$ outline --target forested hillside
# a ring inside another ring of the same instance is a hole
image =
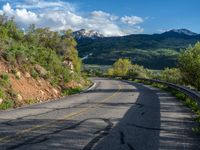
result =
[[[136,63],[152,69],[162,69],[166,67],[172,67],[176,66],[177,62],[177,57],[179,53],[182,49],[187,48],[190,44],[193,45],[200,40],[200,35],[194,33],[188,30],[185,29],[173,30],[160,34],[146,35],[147,34],[132,35],[121,37],[109,37],[92,39],[88,38],[78,39],[78,50],[82,58],[92,52],[92,54],[89,58],[84,60],[85,63],[90,64],[99,64],[110,65],[114,63],[117,59],[122,58],[127,58],[131,59],[133,63]]]

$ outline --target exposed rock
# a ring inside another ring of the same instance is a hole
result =
[[[26,78],[30,78],[32,76],[27,72],[26,71],[25,76]]]
[[[74,70],[74,67],[72,61],[69,59],[65,59],[67,60],[63,61],[63,64],[66,68],[67,66],[70,70]]]
[[[1,97],[0,99],[0,104],[4,103],[3,102],[3,99]]]
[[[23,97],[19,94],[17,94],[16,99],[17,97],[17,101],[22,102],[23,101]]]
[[[39,76],[45,77],[47,74],[48,73],[46,69],[41,66],[37,64],[35,66],[35,70],[41,75]]]
[[[55,94],[57,95],[58,93],[58,91],[54,88],[52,89]],[[54,95],[54,97],[55,97],[55,96]]]
[[[42,96],[45,95],[45,92],[41,90],[39,91]]]
[[[37,86],[38,84],[38,86],[42,86],[42,81],[41,80],[37,80],[38,82]]]
[[[21,77],[21,72],[19,71],[17,71],[15,75],[16,77],[16,78],[20,79]]]

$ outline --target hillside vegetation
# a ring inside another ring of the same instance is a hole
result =
[[[138,78],[144,78],[157,79],[177,84],[182,85],[192,86],[193,87],[200,91],[200,42],[197,42],[194,46],[190,46],[181,52],[180,53],[178,57],[178,64],[176,68],[166,68],[160,72],[147,69],[142,66],[136,64],[132,64],[130,60],[128,59],[118,59],[112,66],[112,67],[107,70],[106,75],[113,76],[128,76]]]
[[[81,62],[78,56],[78,53],[76,49],[76,42],[74,39],[70,30],[59,32],[51,31],[47,28],[36,28],[32,24],[26,32],[17,27],[13,19],[9,20],[4,16],[0,16],[0,108],[15,107],[25,103],[30,103],[43,100],[49,98],[61,96],[61,93],[65,94],[69,94],[74,91],[72,89],[76,90],[83,88],[83,86],[87,84],[81,76]],[[29,90],[28,85],[32,90],[32,91],[36,90],[35,93],[31,93],[32,97],[27,96]],[[51,95],[53,96],[40,97],[36,100],[34,98],[37,94],[42,95]],[[27,90],[22,86],[27,85]],[[56,94],[47,94],[52,92]]]
[[[177,64],[177,58],[181,50],[186,48],[190,45],[194,45],[200,39],[200,35],[196,34],[192,35],[188,35],[183,33],[179,33],[174,31],[170,31],[162,34],[144,35],[146,34],[136,35],[132,35],[121,37],[110,37],[91,39],[87,38],[79,39],[78,42],[78,50],[81,57],[83,57],[91,52],[93,56],[89,56],[89,58],[84,60],[84,63],[89,64],[97,64],[110,65],[114,63],[117,59],[122,58],[127,58],[131,60],[134,64],[142,65],[147,68],[154,69],[163,69],[167,67],[175,67]]]

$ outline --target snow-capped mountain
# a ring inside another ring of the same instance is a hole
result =
[[[73,32],[73,34],[76,40],[77,39],[80,40],[78,39],[88,38],[92,39],[103,38],[104,36],[104,35],[99,33],[99,32],[92,30],[80,29],[82,30],[80,30]]]

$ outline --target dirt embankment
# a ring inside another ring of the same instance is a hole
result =
[[[15,98],[16,96],[15,102],[18,106],[21,105],[28,103],[33,103],[47,100],[60,97],[61,95],[61,89],[53,87],[50,83],[50,82],[42,78],[35,79],[27,72],[22,72],[20,69],[16,68],[17,72],[14,74],[11,69],[11,68],[7,63],[6,61],[0,60],[0,73],[8,75],[9,79],[9,82],[11,90],[15,93]]]

